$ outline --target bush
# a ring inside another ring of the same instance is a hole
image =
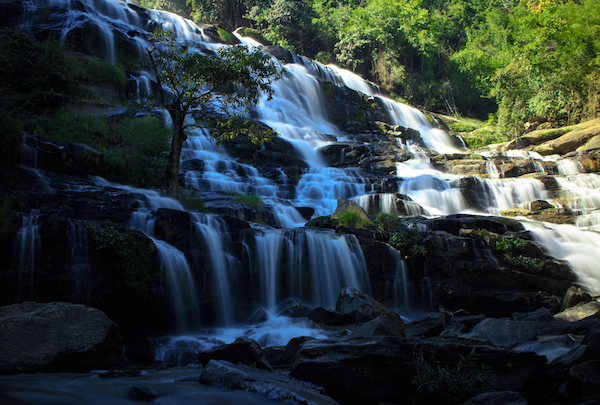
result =
[[[379,231],[384,232],[389,232],[393,230],[398,222],[398,218],[397,216],[385,213],[378,213],[375,218],[375,223],[377,226]]]
[[[511,261],[514,266],[527,273],[533,274],[537,274],[541,272],[544,265],[544,261],[536,258],[526,257],[520,255],[514,258]]]
[[[234,202],[236,202],[250,207],[256,210],[260,210],[262,206],[262,201],[259,195],[249,194],[236,194],[234,197]]]
[[[517,252],[521,252],[525,249],[527,245],[527,241],[517,237],[512,238],[502,238],[496,242],[496,250],[502,253],[506,256],[511,256]]]
[[[372,225],[372,222],[367,219],[363,217],[359,211],[343,211],[338,214],[338,224],[341,226],[347,227],[364,228]]]
[[[17,163],[20,157],[20,148],[22,141],[22,135],[23,131],[21,122],[11,116],[6,112],[0,109],[0,159],[8,163]]]
[[[111,84],[120,89],[124,89],[127,83],[127,79],[124,71],[118,67],[108,62],[89,59],[81,60],[82,70],[82,80],[87,83],[96,84]]]
[[[6,195],[0,198],[0,237],[3,237],[9,234],[10,228],[10,222],[12,218],[16,211],[22,211],[25,209],[23,201],[17,196],[13,194],[9,195]]]
[[[407,256],[416,256],[414,257],[425,256],[427,253],[427,248],[422,244],[424,236],[417,228],[416,223],[407,224],[399,224],[396,228],[394,233],[390,236],[389,243]]]
[[[206,208],[204,200],[200,198],[195,196],[191,192],[187,192],[181,191],[181,201],[185,208],[192,211],[197,211],[205,213],[209,210]]]
[[[415,390],[413,399],[416,404],[459,404],[477,395],[494,390],[495,378],[490,368],[482,364],[477,364],[475,355],[473,350],[467,357],[460,356],[460,361],[453,366],[443,365],[434,365],[427,361],[422,356],[418,357],[416,373],[411,383]]]

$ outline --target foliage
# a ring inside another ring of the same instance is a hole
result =
[[[588,173],[591,172],[595,173],[600,172],[600,159],[596,158],[593,158],[588,156],[581,159],[581,161],[580,161],[582,165]]]
[[[49,139],[75,143],[83,143],[103,152],[103,163],[99,168],[99,174],[112,181],[143,187],[163,185],[163,179],[160,173],[164,169],[166,162],[165,153],[168,149],[168,143],[170,136],[170,130],[162,125],[159,119],[153,117],[137,118],[123,118],[110,123],[104,118],[64,111],[60,111],[39,121],[35,131],[39,135]]]
[[[126,233],[112,226],[108,226],[93,233],[93,248],[99,255],[101,267],[110,279],[109,283],[116,290],[116,294],[122,297],[128,296],[129,300],[137,301],[148,299],[149,289],[152,283],[150,270],[152,266],[152,244],[137,240],[133,234]]]
[[[531,274],[537,274],[541,272],[543,267],[545,263],[544,261],[537,258],[526,257],[519,255],[512,259],[511,263],[521,270]]]
[[[337,218],[339,226],[347,227],[364,228],[368,227],[373,223],[363,216],[362,216],[360,211],[346,210],[348,211],[343,211],[338,214]]]
[[[384,232],[389,232],[393,230],[398,222],[398,216],[389,214],[381,212],[376,215],[375,219],[375,223],[377,226],[379,231]]]
[[[396,226],[394,233],[390,236],[389,243],[407,256],[422,257],[427,254],[427,249],[423,244],[424,235],[417,229],[417,223],[401,223]]]
[[[234,197],[234,202],[236,202],[250,207],[256,210],[260,210],[262,206],[262,201],[259,195],[253,194],[236,194]]]
[[[277,133],[268,126],[240,117],[229,117],[227,118],[219,119],[214,126],[220,131],[218,132],[212,132],[211,135],[216,138],[217,144],[227,139],[232,139],[242,135],[247,137],[253,143],[258,145],[265,142],[269,142]]]
[[[495,245],[497,251],[501,252],[505,255],[512,255],[517,252],[523,252],[527,245],[527,241],[517,237],[512,237],[508,238],[504,237],[497,241]]]
[[[495,377],[488,366],[477,363],[476,355],[473,350],[468,356],[460,356],[460,360],[452,366],[446,365],[435,365],[424,359],[422,355],[418,355],[416,373],[411,383],[415,390],[413,398],[415,403],[426,404],[457,404],[462,403],[466,400],[482,393],[493,391],[495,383]]]
[[[5,195],[0,198],[0,238],[4,237],[9,234],[10,228],[10,222],[15,212],[19,211],[23,211],[25,207],[23,202],[17,195],[11,194],[9,195]]]
[[[22,124],[20,121],[14,118],[8,113],[0,109],[0,160],[10,163],[16,163],[20,156],[20,148],[22,140],[21,140],[23,131]]]
[[[320,216],[313,218],[312,218],[307,222],[305,226],[310,227],[327,228],[331,228],[331,218],[328,214],[327,216]]]
[[[197,211],[205,213],[209,211],[206,206],[204,200],[198,197],[194,196],[192,192],[186,192],[181,192],[181,201],[185,208],[192,211]]]
[[[465,136],[463,136],[463,140],[469,148],[474,149],[482,147],[487,145],[500,143],[505,142],[509,140],[508,136],[501,133],[492,128],[486,127],[474,131]]]
[[[125,89],[127,83],[127,79],[124,71],[120,68],[108,62],[89,59],[80,60],[81,70],[81,80],[87,83],[104,85],[111,84],[118,89]]]
[[[170,130],[163,125],[158,118],[149,116],[144,118],[124,119],[110,126],[110,137],[111,146],[106,151],[103,161],[103,172],[106,177],[123,184],[129,184],[144,187],[159,187],[163,184],[164,179],[161,175],[166,165],[166,154],[170,138]]]
[[[208,110],[215,110],[227,116],[235,116],[245,112],[265,94],[270,98],[272,94],[271,81],[280,77],[281,73],[271,58],[258,49],[250,49],[243,46],[235,46],[220,48],[217,57],[190,48],[187,43],[171,38],[169,32],[159,29],[155,33],[152,49],[148,50],[149,58],[148,67],[154,71],[161,88],[166,87],[170,92],[163,91],[158,105],[166,108],[173,120],[173,135],[165,171],[167,195],[178,197],[178,178],[181,149],[186,138],[184,121],[191,109],[205,114]]]

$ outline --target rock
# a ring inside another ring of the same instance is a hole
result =
[[[442,312],[437,312],[404,325],[404,330],[407,335],[413,337],[418,336],[433,337],[438,336],[448,327],[448,316]]]
[[[322,388],[315,385],[299,381],[286,375],[276,372],[270,372],[263,370],[259,370],[240,364],[235,365],[227,361],[221,360],[210,360],[200,378],[200,383],[211,385],[226,391],[239,390],[260,394],[271,400],[281,403],[304,405],[338,405],[336,402],[322,393]]]
[[[283,310],[277,315],[285,316],[293,318],[308,317],[308,316],[312,309],[305,304],[298,302],[290,307]]]
[[[377,301],[373,298],[361,292],[354,288],[346,287],[340,293],[336,305],[336,311],[337,311],[359,322],[364,322],[372,320],[382,315],[386,315],[396,320],[402,325],[402,320],[398,314],[390,310],[382,304]]]
[[[136,386],[132,386],[129,390],[128,394],[130,399],[136,401],[150,402],[160,397],[161,395],[158,391],[154,390],[144,387]]]
[[[592,297],[585,291],[581,287],[571,286],[566,292],[564,296],[562,305],[561,312],[578,304],[582,302],[586,303],[592,301]]]
[[[594,301],[590,302],[581,302],[576,305],[565,310],[553,316],[556,317],[554,318],[572,322],[586,318],[595,314],[600,311],[600,302]]]
[[[536,339],[537,334],[537,330],[535,322],[525,321],[514,321],[504,318],[498,319],[492,318],[488,318],[477,324],[473,329],[470,335],[482,337],[486,339],[491,343],[495,345],[507,348],[511,348],[517,344]]]
[[[574,398],[577,398],[581,400],[591,400],[600,398],[600,360],[592,360],[580,364],[571,368],[569,371],[570,383],[570,391]]]
[[[517,321],[522,321],[545,322],[551,322],[555,320],[550,312],[547,308],[542,307],[535,311],[527,313],[513,313],[510,320]]]
[[[329,310],[322,307],[317,307],[310,311],[308,315],[309,319],[315,322],[333,326],[340,326],[353,324],[358,322],[354,317],[345,315],[338,311]]]
[[[305,342],[315,338],[308,336],[302,336],[300,337],[292,338],[286,346],[266,347],[263,350],[268,361],[273,367],[288,368],[290,367],[295,359],[299,347]]]
[[[368,337],[384,335],[386,336],[401,337],[405,337],[405,334],[403,330],[402,323],[395,318],[391,317],[388,315],[381,315],[372,320],[359,325],[349,336],[354,338],[361,337]]]
[[[0,307],[0,373],[6,373],[50,371],[85,371],[95,367],[105,366],[114,360],[120,336],[117,326],[102,311],[83,305],[78,305],[61,302],[43,304],[32,302],[23,303]]]
[[[204,367],[211,359],[226,360],[235,363],[240,363],[254,366],[255,367],[263,369],[272,370],[272,368],[264,356],[260,347],[257,342],[246,337],[243,336],[238,338],[232,343],[226,346],[217,348],[211,350],[198,353],[198,360]]]
[[[329,396],[340,402],[350,404],[375,404],[385,401],[396,403],[407,401],[412,396],[410,382],[416,369],[412,358],[413,346],[401,344],[402,339],[385,336],[378,336],[371,338],[359,338],[335,341],[317,339],[305,342],[300,348],[297,359],[290,372],[291,376],[303,381],[307,381],[323,386]]]
[[[498,392],[494,392],[486,393],[478,395],[463,403],[462,405],[527,405],[528,403],[524,396],[518,392],[510,391],[500,391]]]
[[[369,218],[363,209],[355,202],[350,200],[346,200],[342,198],[337,198],[337,206],[335,212],[331,215],[331,219],[338,220],[340,214],[346,212],[353,212],[358,213],[360,220],[366,221],[370,223],[371,222]]]

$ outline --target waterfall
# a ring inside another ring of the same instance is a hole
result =
[[[218,217],[214,215],[200,215],[194,214],[194,231],[196,236],[203,245],[206,255],[208,255],[208,266],[213,277],[213,286],[215,293],[215,297],[217,318],[220,325],[231,326],[234,319],[232,305],[233,300],[230,286],[231,282],[231,273],[234,262],[233,256],[228,251],[227,247],[230,243],[224,222]]]
[[[15,262],[18,274],[18,282],[17,301],[34,299],[35,261],[41,247],[40,226],[38,223],[39,216],[39,212],[34,210],[28,215],[22,215],[22,225],[15,237]]]
[[[71,271],[75,282],[75,301],[88,304],[90,300],[90,291],[93,287],[92,282],[92,267],[89,256],[89,243],[87,229],[76,223],[70,221],[67,236],[68,241],[67,264]]]

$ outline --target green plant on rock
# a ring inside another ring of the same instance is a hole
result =
[[[380,212],[375,217],[375,223],[377,227],[380,232],[391,232],[396,226],[398,222],[398,218],[396,215],[392,215],[387,213]]]
[[[542,259],[527,257],[520,255],[512,259],[511,263],[521,270],[527,273],[534,274],[539,274],[542,270],[545,263]]]
[[[411,383],[415,390],[413,398],[413,402],[417,404],[457,404],[462,403],[468,399],[480,394],[493,391],[496,382],[495,377],[490,368],[484,364],[478,364],[474,350],[467,356],[460,356],[460,360],[455,365],[435,365],[425,359],[420,353],[417,357],[417,366],[415,375]]]
[[[424,235],[418,229],[416,223],[410,223],[406,224],[402,223],[397,225],[394,233],[390,236],[389,243],[397,249],[404,253],[406,256],[423,257],[427,254],[427,249],[423,244]]]
[[[507,238],[506,237],[501,239],[496,242],[496,250],[502,253],[506,257],[512,256],[516,253],[524,251],[527,245],[527,241],[517,237],[513,237]]]
[[[152,280],[150,269],[152,269],[152,257],[153,251],[151,243],[146,243],[132,234],[126,233],[112,226],[109,226],[93,233],[93,247],[99,262],[99,268],[106,274],[107,280],[121,298],[127,297],[131,300],[147,300]]]
[[[331,228],[331,218],[328,214],[327,216],[320,216],[310,219],[305,226],[310,227],[327,228]]]
[[[189,210],[193,211],[197,211],[205,213],[209,211],[208,210],[205,204],[204,200],[198,197],[194,196],[192,192],[183,191],[181,194],[181,201],[184,206]]]
[[[10,163],[16,163],[20,155],[19,151],[20,149],[22,134],[23,132],[22,123],[3,110],[0,110],[0,132],[2,135],[0,138],[0,160]]]
[[[337,217],[338,223],[339,225],[344,227],[365,228],[373,224],[372,222],[362,216],[361,213],[362,212],[349,210],[345,211],[339,213]]]
[[[234,194],[234,202],[242,204],[252,208],[256,210],[260,210],[262,206],[262,201],[259,195],[253,194]]]
[[[0,198],[0,237],[3,237],[9,234],[10,228],[10,222],[15,212],[19,211],[23,211],[25,207],[23,202],[17,195],[12,194],[6,195]]]

